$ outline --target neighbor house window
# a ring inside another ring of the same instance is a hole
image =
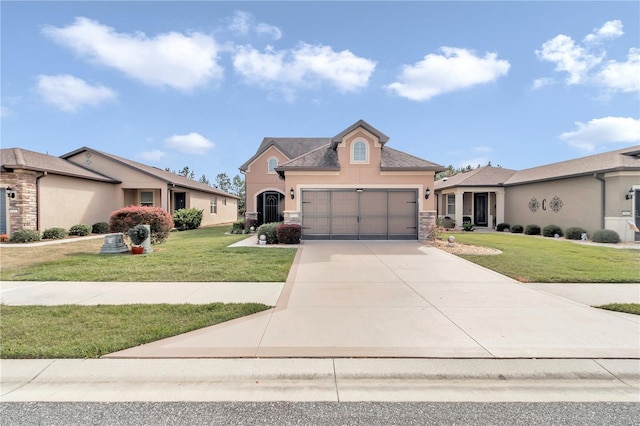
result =
[[[455,215],[455,194],[447,194],[447,212],[446,210],[447,215]]]
[[[151,191],[141,191],[140,194],[140,205],[142,206],[151,207],[154,205],[153,196],[153,192]]]
[[[275,168],[279,167],[278,166],[278,159],[274,157],[270,157],[268,160],[268,173],[276,173]]]
[[[217,197],[215,196],[211,196],[210,207],[210,213],[215,214],[217,214]]]
[[[362,141],[356,141],[352,146],[352,162],[357,163],[364,163],[368,161],[367,150],[367,144]]]

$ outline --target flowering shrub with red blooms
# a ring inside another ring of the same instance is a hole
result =
[[[0,242],[5,242],[9,241],[9,237],[10,238],[8,234],[0,234]]]
[[[170,214],[165,210],[159,207],[129,206],[115,211],[111,215],[109,221],[109,231],[114,232],[127,233],[128,230],[140,224],[145,224],[150,225],[151,231],[151,235],[150,239],[152,244],[159,244],[163,242],[168,238],[170,231],[174,226],[173,220]]]
[[[299,244],[301,236],[301,226],[297,224],[279,224],[276,228],[276,233],[278,242],[284,244]]]

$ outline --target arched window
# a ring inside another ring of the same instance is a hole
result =
[[[356,141],[352,146],[352,161],[355,163],[364,163],[368,161],[367,148],[367,144],[362,141]]]
[[[268,173],[275,173],[275,168],[279,167],[278,166],[278,159],[274,157],[270,157],[268,160]]]

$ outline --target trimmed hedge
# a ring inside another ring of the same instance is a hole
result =
[[[200,227],[203,216],[203,210],[193,208],[187,209],[180,209],[174,212],[173,217],[174,224],[175,228],[181,231],[192,229],[196,229]]]
[[[92,226],[88,225],[79,224],[71,227],[69,231],[69,235],[82,236],[86,236],[90,234],[92,230]]]
[[[25,229],[17,230],[13,232],[9,241],[15,243],[23,243],[36,242],[41,240],[41,236],[39,231],[35,230]]]
[[[267,245],[268,244],[275,244],[278,242],[277,237],[277,229],[278,223],[267,223],[262,225],[258,227],[257,231],[256,231],[258,239],[259,239],[261,235],[265,235]]]
[[[564,235],[562,230],[559,226],[551,224],[544,227],[542,231],[542,235],[546,237],[555,237],[555,235],[559,235],[557,236],[561,237]]]
[[[109,224],[106,222],[99,222],[92,225],[92,233],[97,234],[107,234],[109,231]]]
[[[529,235],[540,235],[541,231],[540,226],[534,224],[530,224],[526,226],[524,230],[524,234]]]
[[[244,234],[245,232],[245,226],[244,222],[234,222],[230,231],[231,234]]]
[[[119,232],[125,234],[130,229],[139,224],[148,224],[151,228],[151,244],[159,244],[166,241],[174,224],[171,215],[165,210],[159,207],[134,206],[130,206],[114,211],[111,215],[109,221],[109,231],[115,233]]]
[[[276,228],[276,233],[278,242],[285,244],[299,244],[301,236],[301,226],[297,224],[279,224]]]
[[[523,227],[522,225],[519,225],[515,224],[517,225],[512,225],[510,228],[510,232],[513,233],[523,233],[524,228]]]
[[[618,243],[621,241],[619,235],[616,231],[604,229],[594,231],[592,238],[592,242],[605,243]]]
[[[500,232],[504,232],[506,228],[507,231],[511,230],[510,229],[510,225],[507,223],[501,223],[496,226],[496,231]]]
[[[42,235],[42,239],[62,239],[67,237],[68,236],[68,232],[66,229],[62,228],[54,227],[55,228],[50,228],[45,230]]]
[[[586,234],[587,232],[584,228],[578,227],[570,227],[566,229],[566,233],[565,237],[568,239],[575,240],[581,240],[582,238],[582,234]]]

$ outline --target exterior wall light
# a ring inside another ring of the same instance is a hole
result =
[[[431,191],[429,187],[427,187],[425,191],[425,199],[429,199],[430,195],[431,195]]]
[[[16,194],[14,190],[9,186],[7,186],[6,189],[6,194],[8,198],[14,199]]]
[[[295,198],[295,192],[293,188],[291,186],[290,191],[290,196],[292,200]]]
[[[632,187],[625,196],[625,199],[628,200],[629,200],[633,199],[634,191],[634,190]]]

